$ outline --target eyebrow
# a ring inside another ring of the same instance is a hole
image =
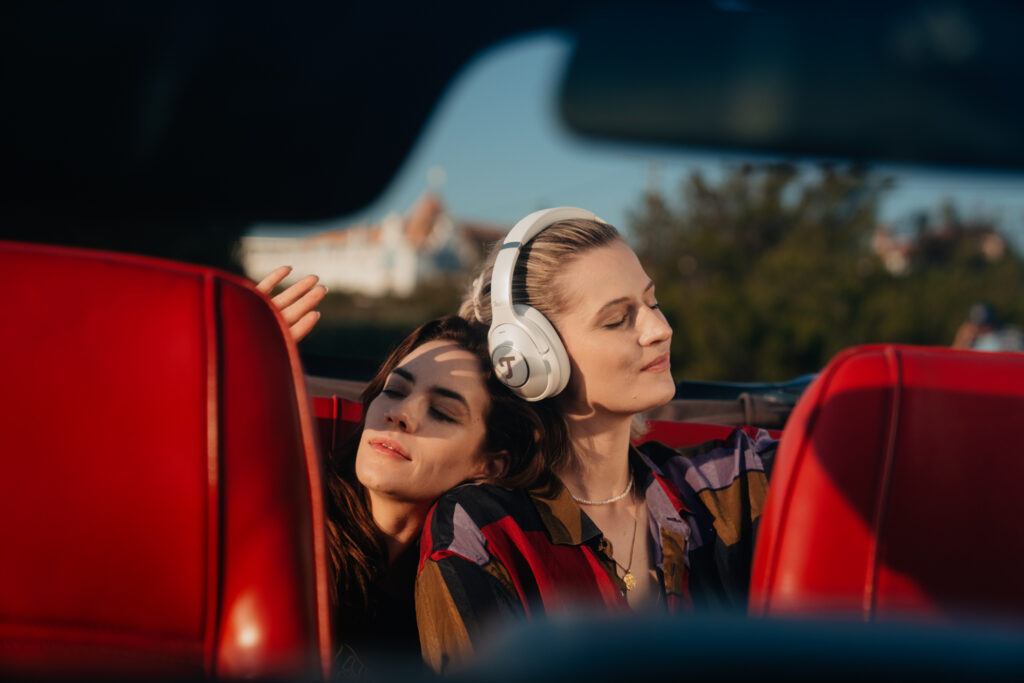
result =
[[[598,317],[603,314],[605,310],[613,307],[622,303],[630,301],[630,297],[622,297],[610,301],[605,304],[599,309],[594,317]],[[643,293],[645,294],[655,286],[652,279],[645,288]]]
[[[433,386],[428,388],[429,392],[461,402],[468,411],[472,412],[468,402],[461,394],[453,390],[439,386]],[[405,379],[411,383],[415,384],[416,380],[414,374],[405,369],[398,366],[391,372]]]

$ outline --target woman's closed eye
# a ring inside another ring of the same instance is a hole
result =
[[[459,424],[459,420],[445,412],[444,410],[435,406],[430,406],[429,413],[433,418],[443,422]]]
[[[404,390],[391,386],[387,386],[380,392],[389,398],[396,399],[403,398],[407,395]]]
[[[456,424],[463,424],[468,416],[467,410],[464,399],[456,398],[459,394],[449,389],[435,387],[431,392],[430,403],[428,409],[430,415],[439,421]]]
[[[603,327],[607,329],[614,329],[620,327],[626,323],[629,317],[628,315],[623,315],[622,317],[609,323],[604,324]]]

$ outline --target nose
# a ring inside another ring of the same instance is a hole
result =
[[[648,308],[645,307],[639,321],[640,333],[639,342],[641,346],[647,346],[670,341],[672,334],[672,329],[661,310]]]
[[[393,404],[385,414],[384,417],[386,423],[404,432],[414,432],[418,427],[418,420],[415,415],[414,406],[411,406],[409,400],[403,400]]]

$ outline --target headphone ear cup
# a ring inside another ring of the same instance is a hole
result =
[[[489,344],[492,363],[498,379],[519,396],[529,401],[538,401],[557,394],[564,389],[568,381],[570,368],[567,354],[559,336],[550,323],[540,312],[528,306],[518,304],[513,306],[514,318],[496,325],[489,332]]]
[[[516,223],[505,237],[496,253],[491,276],[491,322],[488,338],[492,364],[499,379],[514,392],[529,401],[537,401],[558,394],[567,386],[570,370],[568,354],[554,326],[537,310],[522,304],[515,304],[513,294],[513,276],[521,248],[541,232],[560,221],[571,219],[601,221],[593,213],[574,207],[554,207],[533,212]]]
[[[542,349],[547,349],[547,353],[542,353],[549,377],[549,388],[544,397],[553,396],[562,392],[567,385],[571,373],[568,355],[560,336],[547,318],[539,311],[532,307],[524,305],[513,305],[515,312],[519,319],[532,325],[535,329],[531,331],[531,335],[537,345]]]

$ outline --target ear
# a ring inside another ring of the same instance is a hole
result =
[[[486,480],[492,480],[497,479],[505,475],[509,468],[510,462],[508,451],[503,450],[495,454],[487,457],[480,471],[480,478]]]

